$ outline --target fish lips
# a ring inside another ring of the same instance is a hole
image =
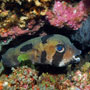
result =
[[[78,50],[78,54],[77,52],[74,56],[73,54],[72,61],[71,63],[79,63],[80,61],[80,54],[83,52],[80,50]]]

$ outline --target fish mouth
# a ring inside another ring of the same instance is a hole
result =
[[[74,55],[73,55],[71,60],[70,58],[70,62],[64,63],[64,61],[61,61],[59,65],[59,67],[63,67],[68,65],[71,64],[75,64],[76,62],[76,64],[80,62],[80,55]]]
[[[75,63],[76,63],[80,62],[80,58],[79,55],[74,56],[76,55],[74,55],[72,58],[74,62]]]
[[[75,63],[79,63],[80,61],[80,56],[82,52],[81,50],[76,49],[76,52],[75,53],[72,57],[72,61]]]

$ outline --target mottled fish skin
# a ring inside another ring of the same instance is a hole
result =
[[[66,65],[70,62],[74,60],[79,61],[80,59],[81,58],[76,58],[76,56],[81,54],[81,51],[75,48],[74,46],[67,37],[61,35],[55,34],[51,35],[49,35],[41,37],[39,37],[29,40],[18,46],[14,48],[11,48],[8,50],[7,51],[3,56],[2,54],[2,61],[4,64],[5,65],[9,67],[16,66],[20,64],[19,60],[18,59],[19,56],[23,54],[27,55],[28,57],[28,59],[26,57],[26,61],[27,60],[31,60],[33,64],[37,63],[44,64],[49,64],[54,66],[61,67]]]

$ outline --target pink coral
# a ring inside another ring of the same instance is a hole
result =
[[[84,90],[90,90],[90,84],[86,86],[85,86]]]
[[[30,20],[28,24],[28,29],[29,29],[31,33],[38,31],[44,24],[44,21],[42,19],[36,20],[32,19],[34,20]]]
[[[73,80],[77,82],[75,85],[76,86],[79,88],[81,89],[79,90],[90,90],[89,87],[90,89],[90,85],[87,83],[89,82],[88,77],[88,73],[86,72],[87,73],[83,73],[79,70],[75,72],[75,76],[73,76]]]
[[[31,35],[31,34],[36,32],[44,25],[44,21],[40,19],[40,20],[37,21],[33,19],[32,21],[31,19],[27,26],[27,30],[26,28],[25,30],[20,28],[21,27],[16,26],[12,27],[9,29],[0,29],[0,36],[3,37],[10,37],[14,39],[15,38],[18,36],[25,34],[27,34]]]
[[[56,0],[53,7],[52,11],[48,11],[46,14],[46,17],[50,23],[52,25],[60,28],[66,26],[64,25],[70,26],[68,27],[75,29],[73,30],[78,30],[76,29],[80,28],[81,23],[84,19],[85,21],[85,19],[87,15],[86,10],[82,1],[81,1],[75,6],[73,6],[63,1],[61,2],[58,0]]]
[[[13,27],[12,27],[10,31],[9,29],[9,31],[2,34],[1,37],[6,37],[11,36],[12,38],[16,38],[14,37],[27,33],[29,33],[29,30],[23,30],[17,26]]]

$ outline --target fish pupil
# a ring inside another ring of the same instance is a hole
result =
[[[56,48],[60,51],[62,50],[62,47],[60,47]]]
[[[57,50],[60,51],[64,48],[61,46],[57,46]]]

